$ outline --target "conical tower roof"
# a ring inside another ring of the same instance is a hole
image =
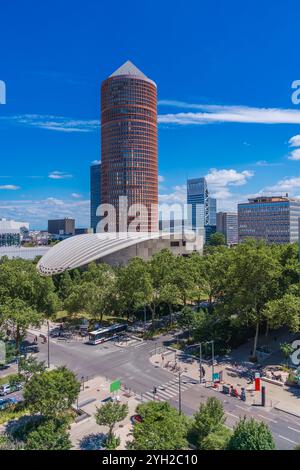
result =
[[[154,83],[151,79],[150,79],[129,60],[126,61],[126,62],[111,74],[109,78],[113,77],[122,76],[130,76]]]

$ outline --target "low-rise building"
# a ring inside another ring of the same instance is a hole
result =
[[[227,245],[234,245],[238,243],[238,214],[233,212],[217,212],[217,225],[216,230],[221,233],[225,236],[225,240]]]

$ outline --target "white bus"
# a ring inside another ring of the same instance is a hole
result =
[[[95,345],[115,338],[122,332],[126,331],[127,329],[127,324],[116,324],[111,326],[103,328],[93,331],[89,333],[89,338],[88,343],[91,344]]]

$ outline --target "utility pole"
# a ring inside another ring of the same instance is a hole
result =
[[[214,385],[214,340],[211,341],[212,347],[212,381]]]
[[[144,306],[144,335],[146,331],[146,321],[147,323],[146,314],[146,306]]]
[[[180,370],[178,375],[179,379],[179,412],[180,416],[182,412],[182,406],[181,391],[181,376],[182,372]]]
[[[199,365],[200,379],[200,383],[201,385],[203,381],[202,366],[202,344],[200,341],[199,346]]]
[[[47,342],[48,358],[48,367],[50,370],[50,335],[49,320],[47,320]]]

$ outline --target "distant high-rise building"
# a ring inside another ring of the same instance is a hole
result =
[[[188,220],[189,224],[193,230],[200,229],[204,230],[204,226],[209,225],[209,200],[207,184],[206,179],[202,177],[203,178],[189,179],[187,181],[187,203],[190,207]]]
[[[217,202],[216,198],[209,197],[208,200],[209,206],[209,210],[208,225],[212,226],[216,226],[217,221],[216,223],[217,206]]]
[[[249,199],[247,203],[238,204],[238,233],[239,243],[246,239],[245,238],[249,237],[257,239],[263,239],[267,242],[280,244],[294,242],[298,241],[298,219],[300,216],[300,199],[289,198],[287,194],[285,197],[278,196],[268,197],[262,196]]]
[[[101,203],[101,163],[93,164],[90,168],[90,224],[93,232],[97,232],[97,225],[101,218],[96,215],[97,209]]]
[[[117,232],[120,228],[119,223],[119,197],[127,195],[129,207],[135,204],[142,204],[148,209],[148,217],[141,213],[140,231],[158,231],[158,213],[157,209],[158,199],[157,133],[157,85],[128,60],[102,83],[101,94],[101,135],[102,139],[101,198],[101,204],[111,203],[116,209],[117,215]],[[134,216],[127,218],[127,224],[133,220]]]
[[[70,218],[66,218],[62,219],[48,220],[48,233],[52,235],[56,235],[64,237],[65,236],[73,236],[75,233],[75,220]]]
[[[217,220],[216,231],[224,234],[226,243],[229,245],[233,245],[238,243],[238,217],[237,213],[229,212],[217,212]]]

